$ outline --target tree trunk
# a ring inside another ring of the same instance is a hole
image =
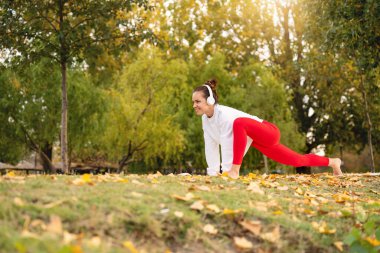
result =
[[[62,80],[62,99],[61,122],[61,149],[62,169],[65,174],[68,174],[69,170],[68,163],[68,134],[67,136],[68,128],[67,130],[68,124],[68,111],[67,88],[66,78],[67,72],[67,55],[68,55],[65,43],[64,33],[63,12],[64,3],[63,0],[59,0],[59,22],[60,32],[59,36],[60,44],[60,60]]]
[[[56,173],[56,170],[53,164],[52,163],[52,159],[53,147],[51,143],[46,143],[42,148],[40,151],[39,155],[41,159],[43,168],[45,173]]]
[[[264,155],[263,154],[265,169],[265,173],[268,174],[269,174],[268,161],[267,157]]]
[[[366,91],[364,85],[363,74],[360,75],[361,79],[360,82],[361,92],[364,100],[365,106],[365,111],[368,127],[368,143],[370,151],[371,161],[371,172],[374,173],[375,171],[374,155],[372,141],[372,124],[370,116],[369,111],[367,96]]]

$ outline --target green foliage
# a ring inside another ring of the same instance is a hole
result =
[[[153,50],[145,49],[132,64],[126,66],[121,75],[115,88],[108,92],[109,97],[111,101],[110,109],[107,113],[107,127],[105,131],[103,141],[109,158],[115,160],[125,156],[134,161],[142,160],[151,165],[156,159],[160,159],[167,163],[171,161],[178,161],[182,149],[184,144],[183,133],[176,121],[178,109],[182,107],[181,102],[175,95],[180,93],[185,86],[187,71],[186,65],[183,61],[177,60],[165,61],[157,50]]]
[[[59,73],[57,68],[51,67],[51,61],[45,59],[27,68],[9,68],[1,74],[1,78],[0,89],[4,90],[1,94],[1,103],[2,108],[0,116],[4,129],[4,138],[9,140],[2,144],[2,148],[17,151],[18,155],[9,161],[14,162],[27,152],[41,148],[47,143],[52,143],[56,140],[59,131],[60,103],[56,98],[59,96],[59,86],[57,85],[59,78]],[[25,147],[24,152],[20,153],[21,147]],[[13,154],[13,151],[8,153]]]
[[[373,217],[363,225],[364,230],[362,231],[357,228],[351,229],[350,233],[345,237],[344,242],[349,246],[350,252],[377,253],[380,249],[380,245],[376,245],[380,242],[380,230],[379,225],[380,219]],[[376,242],[377,239],[377,244]]]

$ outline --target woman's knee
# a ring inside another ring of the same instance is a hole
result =
[[[236,118],[233,123],[233,129],[236,130],[234,129],[239,129],[244,128],[244,123],[245,119],[243,118]]]

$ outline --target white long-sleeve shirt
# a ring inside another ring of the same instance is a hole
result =
[[[222,167],[222,171],[229,171],[231,168],[233,160],[233,124],[235,119],[242,117],[251,118],[260,122],[263,122],[263,120],[255,116],[243,112],[233,108],[217,104],[214,107],[214,115],[209,119],[206,114],[202,115],[202,125],[204,133],[206,162],[208,166],[207,171],[207,175],[216,175],[220,169],[220,164]],[[247,144],[244,155],[248,150],[252,142],[251,138],[247,136]],[[219,145],[221,146],[222,160],[222,164],[220,161]]]

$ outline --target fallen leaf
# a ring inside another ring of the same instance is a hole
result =
[[[335,241],[337,242],[334,242],[334,246],[341,252],[343,252],[343,242],[339,241]]]
[[[280,231],[280,227],[278,224],[273,230],[273,231],[261,234],[261,236],[260,237],[265,240],[273,243],[277,243],[280,239],[281,236]]]
[[[15,197],[13,201],[15,205],[21,207],[25,205],[22,199],[21,199],[17,197]]]
[[[245,238],[243,237],[234,237],[233,239],[236,246],[242,249],[249,249],[253,248],[253,244]]]
[[[332,196],[337,203],[345,203],[347,201],[351,200],[351,197],[345,194],[338,193],[336,194],[335,194]]]
[[[190,208],[194,210],[198,210],[200,211],[204,209],[203,201],[197,201],[193,203],[190,207]]]
[[[259,221],[246,220],[244,221],[239,222],[240,225],[252,233],[257,236],[260,235],[261,229],[261,222]]]
[[[277,189],[282,191],[286,191],[290,188],[287,186],[279,186],[281,187],[277,187]]]
[[[123,246],[129,250],[130,252],[131,253],[138,253],[138,251],[135,247],[131,241],[125,241],[124,243],[123,241]]]
[[[209,187],[207,186],[201,185],[203,186],[199,186],[195,187],[199,190],[204,191],[211,191]]]
[[[177,211],[175,211],[174,214],[176,217],[181,218],[184,216],[183,212]]]
[[[255,193],[260,194],[264,194],[264,191],[261,189],[260,188],[258,184],[259,183],[254,182],[251,182],[247,188],[247,190],[252,192]]]
[[[378,240],[373,236],[374,237],[366,237],[365,240],[371,244],[371,245],[375,247],[380,246],[380,241]]]
[[[220,213],[221,211],[218,206],[214,204],[209,204],[211,205],[207,205],[206,208],[216,213]]]
[[[283,211],[279,210],[275,210],[277,211],[272,212],[272,214],[277,215],[282,215],[283,213]]]
[[[232,215],[237,214],[245,211],[241,209],[231,210],[233,209],[224,209],[223,212],[224,215]]]
[[[6,177],[15,177],[16,175],[14,171],[9,171],[6,175]]]
[[[206,224],[203,228],[203,231],[206,233],[212,234],[214,235],[218,233],[218,232],[217,228],[216,230],[214,226],[210,224]]]
[[[333,234],[337,231],[335,230],[337,229],[329,228],[326,222],[324,221],[323,221],[319,223],[315,222],[312,222],[312,224],[313,228],[317,230],[319,233],[324,234]]]
[[[93,247],[99,247],[101,244],[101,238],[97,236],[92,237],[89,241],[88,239],[87,244]]]
[[[180,196],[175,194],[173,195],[172,196],[172,197],[178,200],[186,201],[186,202],[191,200],[195,197],[194,196],[192,193],[188,193],[184,196]]]
[[[302,189],[298,187],[295,191],[296,191],[296,193],[300,194],[298,195],[303,195],[303,193],[304,193]]]
[[[63,231],[61,219],[59,216],[55,215],[51,215],[50,218],[50,223],[47,225],[46,230],[49,232],[56,234],[62,234]]]
[[[77,239],[77,235],[70,233],[66,231],[64,231],[63,234],[63,240],[65,244],[69,244],[73,241]]]

